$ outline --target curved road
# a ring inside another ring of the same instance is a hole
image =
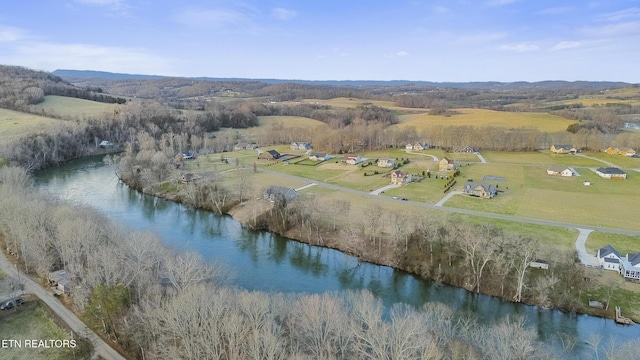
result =
[[[100,356],[105,359],[123,360],[127,359],[117,352],[89,328],[74,314],[61,303],[45,289],[25,274],[16,270],[14,266],[8,261],[4,255],[0,251],[0,269],[8,276],[18,280],[24,284],[25,292],[34,294],[39,298],[64,321],[65,321],[72,330],[81,336],[86,338],[93,344],[94,350],[94,356]]]
[[[454,208],[413,201],[407,201],[407,203],[423,208],[477,216],[498,219],[527,223],[542,225],[570,228],[579,228],[587,230],[596,230],[602,232],[612,233],[635,236],[640,235],[640,231],[629,230],[599,227],[585,224],[577,224],[562,222],[529,218],[516,216],[498,214],[464,209]],[[258,168],[258,171],[278,175],[305,182],[315,182],[319,186],[335,190],[371,197],[372,195],[367,192],[360,191],[306,178],[271,170]],[[383,196],[378,199],[392,201],[397,201],[387,197]]]

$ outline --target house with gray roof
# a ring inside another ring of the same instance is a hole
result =
[[[464,194],[488,199],[493,198],[497,193],[497,189],[495,185],[489,184],[480,183],[478,182],[468,181],[464,183],[463,190]]]
[[[264,199],[269,201],[274,202],[279,199],[283,200],[287,203],[297,198],[297,193],[294,189],[286,187],[273,185],[267,188],[264,193]]]
[[[628,253],[625,257],[620,260],[620,268],[619,272],[625,279],[630,280],[635,280],[640,281],[640,252],[632,254]]]
[[[576,148],[569,144],[555,144],[550,147],[550,151],[557,154],[574,154],[578,151],[577,150]]]
[[[596,169],[596,174],[605,179],[626,179],[627,175],[624,171],[616,167],[612,167],[602,168],[603,167]]]
[[[619,272],[620,260],[623,258],[619,252],[614,248],[610,245],[606,245],[598,250],[596,257],[597,257],[602,269],[612,270]]]

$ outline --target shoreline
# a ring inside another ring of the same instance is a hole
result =
[[[314,242],[309,239],[305,239],[301,230],[295,227],[283,233],[267,228],[254,228],[250,223],[250,218],[241,212],[247,203],[242,204],[237,204],[222,214],[230,216],[244,227],[258,231],[266,231],[286,238],[290,240],[314,246],[322,247],[339,251],[345,254],[356,257],[359,261],[377,265],[390,267],[437,283],[462,289],[474,293],[494,297],[506,302],[517,303],[542,309],[556,310],[564,313],[580,315],[587,315],[607,319],[615,320],[615,314],[609,314],[605,311],[594,308],[592,312],[588,311],[568,311],[554,306],[546,307],[527,301],[515,302],[506,297],[484,291],[477,292],[477,293],[459,285],[437,280],[430,276],[425,276],[420,270],[422,264],[414,263],[410,266],[401,266],[398,259],[391,256],[386,256],[376,252],[375,248],[371,251],[370,246],[366,246],[366,251],[360,252],[349,249],[348,245],[339,240],[340,232],[335,232],[323,234],[323,242]],[[138,189],[130,186],[123,180],[124,184],[137,191],[149,195],[195,208],[206,211],[212,211],[207,209],[201,208],[185,202],[169,193],[155,192],[148,188]],[[592,309],[587,306],[587,310]]]

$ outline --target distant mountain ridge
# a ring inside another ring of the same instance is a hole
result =
[[[425,87],[467,89],[506,89],[504,90],[539,88],[553,89],[568,88],[607,88],[628,87],[632,83],[604,81],[570,81],[554,80],[534,82],[498,82],[494,81],[480,82],[441,82],[398,80],[310,80],[232,78],[196,77],[191,78],[183,77],[177,77],[196,80],[234,82],[238,81],[249,82],[260,82],[268,84],[294,83],[299,84],[342,86],[364,87],[369,86],[394,86],[409,85]],[[96,79],[119,80],[143,80],[169,78],[176,78],[171,76],[116,73],[102,71],[82,70],[58,69],[51,73],[64,79]]]

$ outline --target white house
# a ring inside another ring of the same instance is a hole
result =
[[[596,174],[605,179],[626,179],[627,175],[624,171],[616,167],[608,167],[606,168],[599,168],[596,170]]]
[[[330,157],[328,154],[324,153],[312,153],[309,155],[309,159],[313,161],[325,161],[329,159]]]
[[[610,245],[608,245],[600,249],[599,249],[596,255],[600,264],[601,268],[615,271],[619,271],[620,261],[623,258],[617,250]]]
[[[405,148],[406,151],[412,151],[413,149],[413,144],[410,143],[406,145]]]
[[[572,170],[567,167],[563,166],[554,166],[547,168],[547,174],[550,175],[569,177],[573,176],[573,174]]]
[[[358,154],[345,154],[342,161],[347,164],[354,165],[356,165],[362,162],[363,161],[362,157]]]
[[[378,167],[389,168],[393,168],[395,165],[395,160],[393,159],[378,159],[377,165]]]
[[[628,254],[620,260],[620,267],[619,272],[625,279],[632,280],[640,280],[640,252],[632,254]]]

